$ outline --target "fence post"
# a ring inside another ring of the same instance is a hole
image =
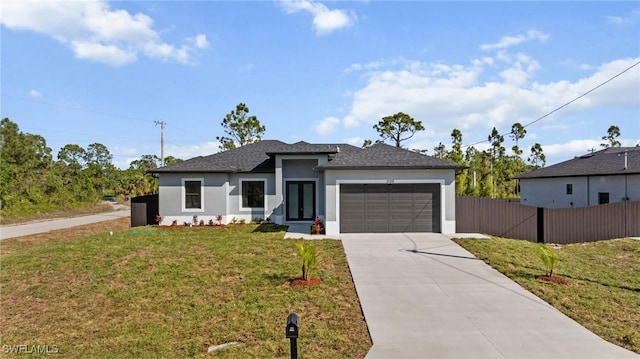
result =
[[[540,207],[537,207],[537,243],[545,243],[544,232],[544,208]]]

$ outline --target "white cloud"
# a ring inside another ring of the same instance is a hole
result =
[[[340,123],[340,119],[333,117],[328,117],[316,122],[314,126],[315,132],[321,135],[326,135],[330,134],[335,131],[339,127]]]
[[[582,139],[578,140],[574,140],[563,144],[552,144],[543,146],[543,149],[545,156],[553,158],[560,158],[563,160],[568,160],[576,156],[580,156],[589,153],[592,149],[599,150],[603,148],[600,145],[603,141],[594,139]]]
[[[611,23],[616,25],[633,24],[637,22],[640,17],[640,9],[635,9],[628,14],[624,16],[605,16],[606,20]]]
[[[194,38],[189,39],[189,40],[193,41],[198,49],[205,49],[209,47],[210,45],[205,35],[203,34],[199,34]]]
[[[106,0],[67,1],[41,0],[39,1],[12,1],[3,3],[3,10],[0,14],[0,22],[10,29],[34,31],[50,36],[70,48],[77,58],[84,59],[116,66],[122,66],[136,61],[140,53],[152,58],[183,63],[192,63],[198,50],[206,49],[209,45],[205,35],[199,34],[192,38],[186,38],[179,47],[162,41],[160,34],[153,28],[154,22],[152,18],[144,14],[138,13],[133,15],[124,10],[112,10]]]
[[[205,156],[210,155],[216,153],[220,151],[219,147],[220,143],[217,141],[209,141],[203,143],[192,145],[176,145],[168,146],[165,150],[165,156],[171,156],[185,160],[195,157],[200,156]]]
[[[600,65],[580,79],[573,81],[534,82],[534,77],[540,66],[535,59],[524,54],[514,54],[511,63],[501,63],[490,65],[488,61],[472,61],[468,66],[409,61],[395,68],[377,69],[366,76],[366,84],[351,95],[351,108],[343,115],[342,123],[347,128],[362,125],[368,129],[382,117],[402,111],[423,122],[428,131],[416,135],[407,145],[412,148],[432,148],[444,138],[448,138],[452,129],[457,128],[462,130],[466,144],[484,140],[494,125],[501,131],[507,131],[514,122],[528,123],[592,89],[640,60],[640,58],[619,59]],[[640,65],[541,122],[535,128],[542,129],[546,124],[581,113],[586,110],[620,105],[640,109],[640,98],[638,94],[640,79]],[[565,131],[574,131],[581,125],[573,121]],[[498,77],[482,73],[489,69],[497,73]],[[548,133],[539,135],[546,138]],[[544,143],[544,138],[536,141]]]
[[[342,75],[345,76],[350,74],[356,72],[364,71],[369,72],[379,69],[385,66],[390,66],[395,65],[407,62],[401,56],[400,57],[388,59],[372,61],[365,63],[354,63],[342,71]]]
[[[138,59],[135,51],[122,49],[115,45],[106,45],[99,43],[87,41],[71,41],[70,46],[74,52],[76,57],[82,59],[86,59],[111,65],[119,66],[134,62]]]
[[[302,11],[309,13],[313,16],[313,25],[317,34],[320,35],[326,34],[344,28],[351,26],[357,18],[355,14],[344,10],[330,9],[325,5],[319,2],[311,0],[280,0],[280,3],[284,9],[288,14],[296,13]]]
[[[557,144],[543,145],[543,150],[547,159],[547,164],[554,164],[563,161],[569,160],[577,156],[581,156],[590,153],[592,150],[597,151],[604,149],[601,145],[604,141],[601,139],[580,139],[561,144]],[[633,147],[637,142],[630,140],[622,140],[620,145],[627,147]],[[525,154],[529,154],[528,150],[527,148]]]
[[[501,38],[499,42],[492,44],[484,44],[480,45],[480,49],[484,51],[497,50],[502,50],[522,43],[528,41],[534,40],[538,40],[542,42],[546,42],[550,35],[539,31],[534,29],[532,29],[526,33],[513,36],[505,36]]]
[[[623,24],[625,21],[625,19],[621,17],[617,16],[606,16],[606,18],[610,23],[617,24]]]
[[[361,147],[363,144],[365,139],[361,137],[358,136],[356,137],[345,138],[344,141],[346,143],[357,147]]]
[[[33,98],[38,98],[42,96],[42,94],[38,91],[34,89],[33,89],[29,91],[29,96]]]
[[[114,155],[134,156],[135,155],[139,152],[138,151],[136,148],[126,147],[117,147],[117,145],[114,149]]]
[[[239,72],[243,73],[250,72],[254,67],[255,66],[251,63],[248,63],[239,67]]]

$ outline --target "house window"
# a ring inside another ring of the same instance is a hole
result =
[[[184,186],[184,209],[202,209],[202,180],[183,180]]]
[[[568,195],[572,195],[573,191],[572,186],[572,184],[566,184],[566,194]]]
[[[598,195],[598,204],[608,204],[609,202],[609,193],[607,192],[599,192]]]
[[[242,208],[264,208],[265,198],[265,180],[241,180],[242,204]]]

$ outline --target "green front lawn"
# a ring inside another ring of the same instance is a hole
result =
[[[544,265],[538,257],[536,251],[537,244],[525,241],[499,238],[488,239],[463,239],[455,241],[495,268],[604,339],[640,354],[640,241],[628,239],[610,240],[591,243],[566,245],[552,248],[558,253],[559,261],[553,273],[568,280],[568,284],[563,285],[537,280],[536,275],[545,274]]]
[[[290,287],[289,280],[300,276],[301,261],[293,240],[284,240],[282,228],[247,225],[233,225],[224,227],[165,228],[145,227],[115,231],[113,237],[106,232],[79,238],[47,241],[34,245],[23,239],[2,241],[0,245],[1,313],[0,317],[1,345],[54,345],[64,357],[142,357],[175,358],[198,357],[234,358],[288,358],[290,342],[284,337],[287,314],[294,312],[300,316],[299,354],[303,358],[363,358],[371,344],[340,241],[329,240],[313,241],[319,256],[317,273],[323,282],[312,287]],[[240,342],[211,354],[207,354],[208,347],[230,342]]]

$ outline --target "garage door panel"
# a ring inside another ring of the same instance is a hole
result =
[[[367,193],[374,193],[376,194],[383,193],[387,192],[387,186],[389,185],[383,184],[366,184],[364,185],[354,185],[357,186],[364,186],[364,192]]]
[[[355,233],[359,232],[370,233],[403,232],[440,232],[440,186],[435,184],[345,184],[340,186],[340,229],[342,233]]]

